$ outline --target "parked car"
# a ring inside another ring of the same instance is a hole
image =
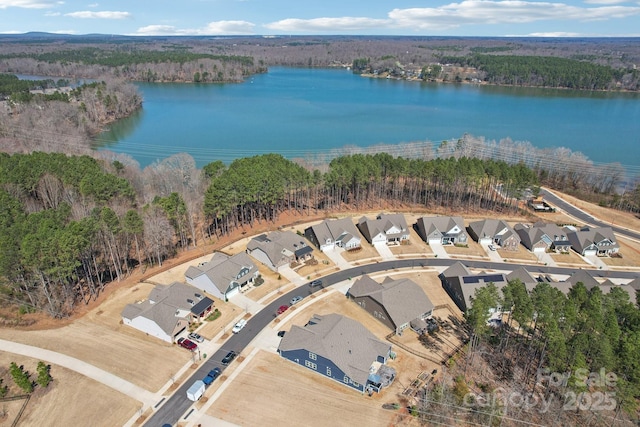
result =
[[[197,344],[188,339],[183,338],[179,338],[177,342],[180,346],[191,351],[195,351],[197,348]]]
[[[237,355],[238,354],[234,351],[229,351],[226,356],[222,359],[222,363],[223,365],[227,365],[231,363],[231,361],[233,361]]]
[[[246,319],[241,319],[235,324],[232,330],[232,332],[237,334],[238,333],[245,327],[247,322]]]
[[[314,280],[308,284],[310,285],[308,286],[313,287],[322,286],[322,280],[318,279],[316,280]]]
[[[492,251],[496,251],[496,247],[493,245],[488,245],[488,248]]]
[[[279,331],[277,334],[277,336],[283,338],[286,332],[287,331],[282,330],[284,331]]]
[[[279,315],[283,313],[287,310],[288,310],[289,306],[287,305],[283,305],[279,307],[277,311],[277,315]]]
[[[290,306],[294,305],[302,300],[304,298],[301,296],[296,296],[291,299],[289,304]]]
[[[188,338],[199,343],[205,342],[204,341],[204,337],[194,332],[188,335]]]
[[[220,375],[221,371],[219,367],[216,367],[208,373],[208,375],[202,380],[206,386],[208,386],[212,384],[219,375]]]

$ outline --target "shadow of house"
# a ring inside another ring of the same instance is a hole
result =
[[[283,337],[278,348],[278,352],[282,357],[327,377],[341,384],[359,391],[363,393],[367,390],[379,391],[383,387],[382,376],[377,373],[391,355],[391,345],[379,340],[359,322],[338,314],[328,314],[326,315],[314,315],[304,327],[294,325]],[[389,384],[395,377],[395,371],[390,379]]]
[[[400,336],[403,330],[411,326],[412,321],[428,319],[432,314],[434,306],[422,289],[416,283],[409,279],[394,280],[388,277],[380,284],[367,275],[364,275],[353,284],[346,295],[373,316]]]
[[[188,285],[176,282],[170,285],[157,285],[150,293],[147,300],[125,306],[121,314],[123,324],[130,326],[166,342],[172,343],[188,326],[191,322],[198,321],[208,316],[212,309],[214,301],[200,294],[198,289]]]

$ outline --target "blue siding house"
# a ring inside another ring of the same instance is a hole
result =
[[[395,371],[387,367],[382,371],[386,374],[381,379],[380,367],[384,365],[391,353],[391,345],[379,340],[361,324],[349,318],[336,314],[323,315],[314,315],[304,327],[294,326],[283,338],[278,349],[280,356],[363,393],[367,391],[379,391],[383,386],[392,382],[395,377]]]

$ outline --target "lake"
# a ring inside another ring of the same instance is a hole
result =
[[[432,141],[436,147],[443,140],[457,139],[466,133],[492,140],[507,138],[517,141],[528,141],[537,147],[564,147],[583,153],[597,164],[619,162],[632,172],[640,168],[640,95],[633,93],[613,93],[454,84],[441,84],[361,77],[343,69],[302,69],[277,67],[264,74],[251,77],[241,84],[179,84],[137,83],[144,98],[143,110],[133,116],[113,124],[96,141],[97,148],[130,154],[143,166],[180,152],[191,153],[199,166],[215,160],[229,162],[236,158],[274,152],[289,158],[327,154],[346,145],[366,147],[378,144],[396,144],[405,142]]]

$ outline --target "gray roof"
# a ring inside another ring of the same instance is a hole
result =
[[[428,236],[435,232],[437,232],[443,235],[448,235],[456,226],[460,231],[457,233],[451,233],[451,235],[458,235],[465,232],[464,220],[459,216],[431,216],[427,217],[422,217],[418,218],[417,223],[418,228],[423,234],[421,237],[426,240]]]
[[[381,283],[376,282],[367,275],[365,275],[358,279],[349,290],[349,294],[354,297],[361,297],[368,296],[384,307],[394,325],[398,327],[432,310],[435,307],[419,285],[409,279],[401,279],[395,280],[388,277]]]
[[[620,248],[617,242],[611,227],[605,227],[593,228],[585,227],[579,230],[567,232],[567,236],[574,250],[581,253],[591,245],[595,245],[599,248],[597,249],[608,250]]]
[[[350,217],[345,217],[345,218],[330,220],[326,220],[310,227],[315,235],[320,245],[324,244],[327,240],[331,240],[333,242],[341,241],[345,242],[350,240],[354,236],[359,239],[359,234],[355,226]]]
[[[452,265],[441,273],[444,277],[466,276],[472,274],[468,268],[464,264],[458,261]]]
[[[361,384],[365,384],[369,376],[369,369],[379,356],[387,358],[391,345],[379,340],[359,322],[338,314],[314,315],[307,325],[303,327],[294,325],[281,341],[279,347],[279,351],[291,351],[300,349],[315,353],[320,356],[330,360],[341,370],[352,379]]]
[[[470,230],[476,235],[478,239],[486,238],[488,237],[493,238],[500,236],[503,241],[512,236],[515,236],[519,242],[520,238],[515,232],[505,221],[496,219],[486,219],[478,221],[472,222],[469,225]]]
[[[523,284],[527,285],[531,285],[535,286],[539,281],[528,271],[523,267],[518,267],[506,276],[508,281],[519,279]]]
[[[362,217],[358,222],[358,226],[361,232],[370,243],[373,237],[381,233],[390,238],[395,238],[409,234],[409,232],[407,224],[403,214],[380,214],[374,219],[370,219],[366,217]],[[398,233],[389,233],[393,226],[402,230]]]
[[[547,247],[551,247],[552,244],[556,246],[570,246],[571,244],[568,240],[567,236],[568,230],[561,228],[557,225],[552,223],[537,222],[531,226],[523,224],[515,224],[517,225],[513,228],[520,238],[523,245],[530,250],[541,241],[545,243]]]
[[[172,333],[177,321],[184,318],[176,315],[177,310],[181,310],[190,312],[197,303],[204,299],[197,288],[181,283],[176,282],[170,285],[158,285],[151,291],[147,300],[138,304],[129,304],[122,311],[121,316],[127,319],[132,319],[139,316],[142,316],[155,322],[162,330],[168,334]]]
[[[242,283],[238,275],[244,269],[248,268],[250,273],[256,271],[256,267],[252,260],[245,252],[241,252],[232,256],[216,251],[209,262],[196,266],[192,266],[187,269],[185,276],[190,279],[194,279],[202,275],[206,275],[213,284],[224,294],[228,289],[230,284],[235,281],[239,283]],[[247,279],[251,277],[250,275],[245,275]]]
[[[247,245],[247,250],[250,252],[254,250],[259,249],[263,251],[271,261],[273,265],[277,265],[284,256],[290,257],[294,255],[298,257],[307,253],[312,252],[313,249],[308,245],[304,237],[298,235],[290,231],[274,231],[267,235],[263,234],[255,237],[250,240]]]
[[[594,277],[593,275],[586,270],[578,270],[564,281],[572,286],[578,283],[578,282],[582,282],[587,289],[589,290],[600,285],[598,281]]]

